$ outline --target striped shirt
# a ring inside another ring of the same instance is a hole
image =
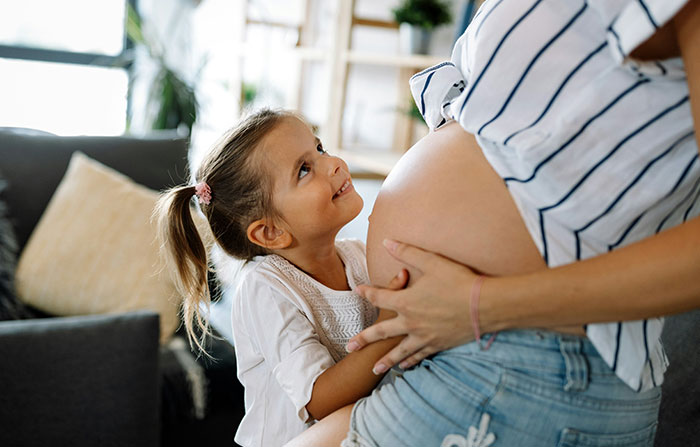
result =
[[[456,44],[450,61],[417,73],[410,81],[415,102],[432,130],[455,119],[469,132],[475,134],[489,162],[504,180],[538,249],[551,268],[611,251],[677,225],[700,214],[700,168],[682,59],[638,61],[628,55],[678,12],[687,0],[487,0]],[[648,320],[587,325],[587,334],[603,358],[624,382],[637,391],[660,385],[668,363],[660,339],[664,319],[654,318]]]

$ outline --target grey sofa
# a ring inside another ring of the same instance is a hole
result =
[[[235,376],[235,359],[232,346],[223,340],[214,340],[210,350],[216,361],[196,359],[206,372],[208,405],[204,417],[195,414],[186,375],[176,353],[157,345],[157,315],[148,313],[56,319],[32,309],[24,309],[24,320],[0,323],[0,446],[66,445],[75,446],[148,446],[235,445],[233,438],[238,423],[243,415],[243,391]],[[0,174],[9,184],[0,194],[0,201],[5,201],[20,250],[25,244],[65,171],[71,154],[77,150],[127,175],[137,182],[157,190],[182,182],[186,175],[187,142],[171,138],[140,139],[117,137],[85,137],[63,138],[34,132],[0,129]],[[665,346],[672,364],[665,380],[656,447],[685,447],[700,444],[700,311],[669,317],[664,333]]]
[[[0,354],[2,361],[0,368],[0,382],[5,385],[0,397],[0,446],[117,446],[150,447],[158,445],[159,427],[158,315],[149,311],[126,314],[82,317],[48,318],[29,321],[7,321],[0,323]]]
[[[665,348],[671,364],[665,376],[661,406],[659,414],[659,423],[655,445],[657,447],[687,447],[700,445],[700,309],[692,312],[672,316],[667,318],[662,336]]]
[[[205,444],[233,446],[236,428],[243,415],[243,389],[237,380],[233,346],[222,340],[213,340],[210,349],[215,361],[194,357],[187,347],[179,349],[158,345],[158,315],[147,313],[61,318],[16,303],[9,313],[20,321],[0,321],[0,380],[4,389],[0,392],[0,446],[43,445],[99,446],[187,446]],[[66,170],[71,154],[77,150],[156,191],[183,182],[187,177],[187,141],[167,135],[149,138],[105,137],[60,137],[29,130],[0,128],[0,179],[4,178],[5,187],[0,189],[0,205],[4,204],[17,244],[17,254],[21,252]],[[204,374],[205,407],[196,407],[189,376],[193,367]],[[184,338],[180,329],[175,338]]]

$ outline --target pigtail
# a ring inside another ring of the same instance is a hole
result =
[[[182,314],[187,335],[191,346],[205,352],[204,343],[207,336],[211,334],[207,319],[203,316],[202,303],[208,310],[210,302],[210,294],[208,282],[208,261],[206,248],[192,216],[191,201],[195,191],[195,186],[183,186],[173,188],[162,194],[156,206],[155,213],[158,220],[158,238],[169,269],[175,273],[175,287],[183,297]],[[202,333],[198,338],[197,330]]]
[[[214,242],[227,254],[241,260],[248,261],[259,255],[269,254],[268,250],[248,240],[246,231],[249,224],[263,216],[273,218],[277,216],[272,203],[272,185],[263,166],[263,158],[255,155],[257,148],[264,137],[284,118],[297,115],[287,111],[263,109],[246,118],[236,127],[229,130],[215,143],[196,171],[195,176],[201,183],[196,186],[182,186],[173,188],[163,193],[158,201],[154,214],[158,222],[158,235],[168,268],[173,274],[176,287],[183,297],[182,315],[190,345],[207,355],[204,347],[206,339],[212,333],[206,318],[211,301],[208,280],[209,266],[207,256],[207,245],[203,240]],[[192,199],[197,190],[201,206],[209,227],[200,232],[191,211]]]

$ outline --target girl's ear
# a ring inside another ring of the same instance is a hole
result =
[[[249,241],[264,248],[271,249],[283,249],[289,247],[292,242],[292,235],[287,231],[276,226],[265,219],[260,219],[251,223],[247,229],[247,236]]]

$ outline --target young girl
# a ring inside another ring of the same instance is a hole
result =
[[[361,212],[363,202],[353,187],[347,165],[339,158],[326,154],[320,141],[300,117],[289,111],[263,110],[251,116],[221,138],[196,172],[196,185],[177,187],[163,194],[159,203],[162,237],[177,271],[179,286],[185,297],[183,310],[186,329],[192,343],[203,349],[203,342],[209,331],[200,305],[209,303],[207,252],[193,220],[190,208],[192,197],[196,196],[216,241],[226,253],[247,262],[242,271],[234,300],[232,320],[238,367],[238,377],[244,386],[246,414],[234,439],[243,446],[280,446],[317,420],[369,393],[382,377],[371,373],[373,363],[397,343],[399,339],[390,339],[348,356],[344,348],[349,338],[378,319],[388,318],[384,311],[379,312],[351,290],[358,284],[368,283],[364,244],[358,241],[335,241],[338,231]],[[394,288],[403,287],[408,277],[403,270],[391,283]],[[195,327],[202,331],[202,337],[195,336]]]

